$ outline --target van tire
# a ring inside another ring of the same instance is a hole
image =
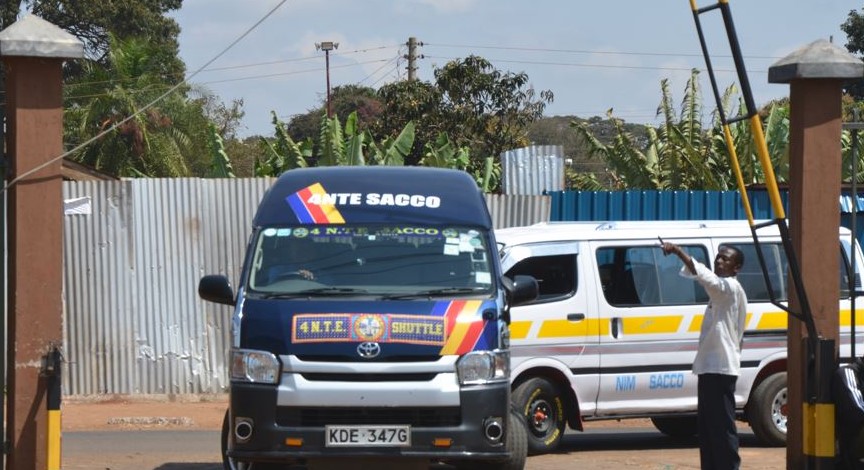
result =
[[[749,424],[758,440],[764,445],[776,447],[781,447],[786,445],[787,424],[788,416],[787,412],[788,402],[787,373],[781,372],[768,377],[759,384],[753,392],[747,407],[747,416]]]
[[[221,436],[221,449],[223,468],[225,470],[253,470],[253,463],[245,462],[236,461],[228,457],[227,453],[230,436],[231,421],[230,416],[230,409],[226,411],[223,421]]]
[[[513,393],[512,399],[515,407],[525,424],[527,431],[527,439],[528,455],[548,453],[555,450],[559,445],[564,434],[566,423],[563,401],[559,388],[553,383],[544,378],[535,377],[528,380],[518,386]]]
[[[510,455],[509,459],[501,461],[472,461],[472,460],[448,462],[459,470],[523,470],[527,461],[528,439],[528,434],[524,421],[514,408],[510,413],[507,426],[506,445]]]
[[[273,465],[241,461],[237,461],[227,456],[228,442],[230,438],[230,409],[226,411],[223,421],[221,436],[221,452],[222,456],[223,470],[277,470],[282,467]]]
[[[698,427],[697,416],[654,416],[651,420],[656,429],[665,435],[675,439],[687,439],[696,435],[698,431]]]

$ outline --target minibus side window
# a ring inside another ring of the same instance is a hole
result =
[[[849,277],[851,270],[851,263],[849,257],[850,252],[847,252],[848,243],[841,242],[841,246],[839,264],[840,268],[839,272],[840,278],[840,298],[849,298],[851,295],[849,284]],[[857,275],[853,281],[856,287],[860,290],[860,277]],[[857,271],[858,266],[856,266]]]
[[[695,281],[680,277],[681,261],[675,256],[664,256],[659,245],[637,247],[623,246],[600,248],[596,253],[601,286],[607,302],[614,306],[631,306],[681,305],[707,302],[707,294]],[[707,265],[707,250],[702,245],[681,245],[685,252],[695,259]]]
[[[538,281],[539,293],[538,298],[532,304],[542,303],[557,300],[571,296],[576,292],[577,284],[576,254],[563,254],[565,255],[535,256],[523,260],[514,265],[508,272],[507,276],[524,275],[532,276]]]
[[[752,243],[728,243],[720,246],[726,245],[738,248],[744,254],[744,263],[736,277],[747,295],[748,302],[767,302],[771,301],[769,290],[764,278],[756,250],[756,245]],[[788,285],[787,278],[788,266],[787,259],[780,243],[759,243],[769,277],[777,301],[786,301],[788,297]]]

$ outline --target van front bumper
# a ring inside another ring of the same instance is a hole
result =
[[[337,402],[330,407],[314,409],[285,406],[277,407],[277,388],[265,385],[231,383],[228,456],[238,461],[261,462],[300,462],[314,458],[337,457],[398,457],[437,460],[459,459],[506,460],[509,456],[506,444],[506,428],[509,424],[509,382],[465,387],[460,392],[460,403],[458,407],[436,408],[401,407],[396,402],[389,408],[340,407]],[[402,447],[325,447],[325,426],[329,425],[410,425],[410,445]],[[492,419],[501,424],[500,439],[488,439],[486,428]],[[247,423],[248,439],[236,439],[234,429],[241,423]]]

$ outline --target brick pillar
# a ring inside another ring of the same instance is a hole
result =
[[[787,469],[833,468],[834,444],[834,427],[833,404],[807,402],[813,395],[813,385],[832,373],[837,364],[839,332],[838,234],[841,175],[841,98],[843,81],[862,77],[864,66],[861,61],[825,40],[819,40],[799,49],[770,67],[769,83],[790,83],[790,162],[789,223],[791,239],[818,336],[829,349],[822,357],[831,367],[815,367],[808,362],[807,331],[801,322],[790,318],[788,332],[788,402]],[[790,310],[801,313],[801,302],[798,295],[790,295]]]
[[[45,358],[53,348],[62,346],[62,194],[61,161],[56,158],[63,153],[62,102],[62,66],[64,58],[83,57],[83,43],[57,27],[33,15],[29,15],[0,32],[0,54],[6,70],[7,136],[7,153],[9,157],[7,230],[9,247],[8,274],[7,414],[7,440],[10,444],[7,465],[9,470],[43,470],[47,468],[49,451],[46,388],[47,381],[42,374]]]

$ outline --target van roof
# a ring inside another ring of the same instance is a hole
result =
[[[253,222],[255,226],[306,224],[383,223],[437,225],[459,225],[492,229],[492,223],[484,198],[473,178],[463,171],[422,167],[356,166],[321,167],[290,170],[282,174],[263,197]]]
[[[546,222],[527,226],[504,228],[495,231],[496,241],[505,245],[515,245],[536,242],[577,240],[601,240],[654,239],[658,237],[667,238],[744,237],[752,237],[752,230],[746,220],[703,220],[699,221],[610,221],[572,222]],[[756,230],[759,237],[779,236],[778,226],[772,224]],[[849,236],[850,231],[843,227],[838,227],[838,234]],[[769,221],[756,221],[757,225]]]

